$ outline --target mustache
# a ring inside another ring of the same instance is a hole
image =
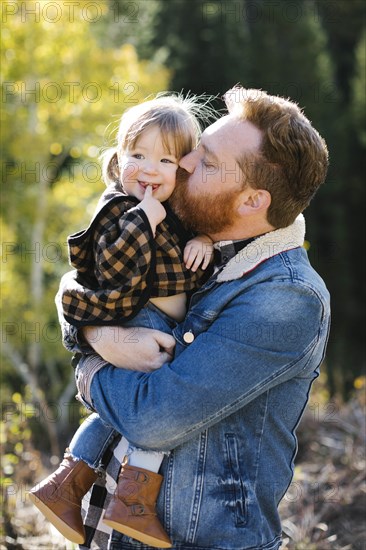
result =
[[[189,172],[179,166],[178,167],[176,173],[176,184],[178,185],[182,184],[186,184],[189,178],[190,174]]]
[[[172,194],[169,199],[170,206],[175,214],[179,217],[185,226],[185,221],[186,215],[184,205],[187,199],[188,189],[188,179],[190,175],[187,171],[180,167],[178,167],[176,174],[176,184]]]

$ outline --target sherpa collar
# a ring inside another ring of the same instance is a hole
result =
[[[239,253],[230,260],[218,275],[217,282],[225,282],[238,279],[255,268],[264,261],[282,252],[303,246],[305,235],[305,221],[304,217],[301,213],[290,226],[272,231],[261,236],[256,239],[243,248]]]

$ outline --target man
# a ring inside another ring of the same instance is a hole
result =
[[[323,282],[310,265],[303,247],[304,223],[301,214],[326,176],[328,157],[326,144],[295,104],[260,91],[235,88],[226,94],[229,114],[205,130],[199,147],[180,161],[185,176],[177,186],[172,205],[182,220],[214,239],[217,257],[215,273],[191,299],[186,319],[169,335],[143,328],[131,336],[131,329],[87,328],[83,335],[98,354],[111,364],[106,364],[94,353],[78,367],[79,390],[86,401],[103,414],[102,418],[138,447],[169,452],[161,468],[164,480],[158,503],[158,514],[177,549],[218,550],[277,549],[281,544],[281,527],[277,507],[291,482],[297,445],[295,431],[308,399],[309,390],[324,356],[329,326],[329,295]],[[150,548],[113,532],[112,549]],[[174,360],[170,357],[175,344]]]

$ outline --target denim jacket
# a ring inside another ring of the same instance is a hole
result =
[[[311,385],[324,357],[330,322],[329,294],[323,281],[310,265],[303,245],[305,228],[303,216],[299,216],[291,226],[268,233],[256,239],[233,258],[198,291],[193,295],[186,318],[173,332],[177,342],[175,360],[155,372],[143,375],[107,366],[99,372],[105,378],[92,381],[91,394],[99,391],[98,382],[105,392],[108,410],[108,386],[112,389],[118,379],[120,394],[129,396],[120,405],[118,418],[113,420],[128,440],[139,447],[172,452],[164,459],[161,470],[165,480],[158,501],[158,513],[177,550],[275,550],[281,545],[281,526],[277,508],[292,479],[297,445],[295,432],[307,402]],[[148,548],[140,543],[130,542],[121,534],[113,533],[111,550]]]

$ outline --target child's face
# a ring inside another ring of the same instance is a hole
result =
[[[168,199],[174,190],[176,181],[176,173],[178,166],[178,159],[173,155],[168,153],[164,147],[161,137],[160,129],[156,126],[152,126],[144,131],[138,139],[134,147],[123,151],[119,161],[120,165],[121,181],[125,192],[130,195],[134,196],[140,200],[144,198],[145,191],[147,186],[152,186],[153,193],[153,197],[162,202]]]

